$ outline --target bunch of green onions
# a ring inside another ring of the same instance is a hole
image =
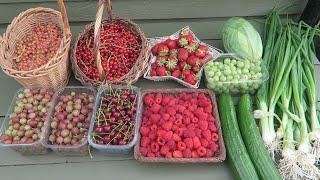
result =
[[[260,125],[262,137],[270,155],[274,158],[276,153],[280,153],[279,167],[285,179],[295,179],[299,178],[316,179],[320,179],[320,171],[315,165],[320,156],[320,125],[316,109],[317,97],[317,92],[313,60],[315,51],[313,41],[314,37],[320,35],[320,30],[309,26],[303,22],[296,23],[288,21],[284,24],[281,23],[277,10],[273,10],[269,15],[266,22],[265,33],[265,50],[263,60],[269,71],[270,77],[269,81],[262,86],[257,93],[257,105],[259,110],[255,111],[255,116],[260,119]]]

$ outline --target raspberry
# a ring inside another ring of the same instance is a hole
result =
[[[164,106],[166,106],[170,100],[171,98],[168,96],[164,96],[162,99],[161,105],[162,104]]]
[[[157,139],[157,143],[162,146],[163,145],[166,143],[165,139],[161,137],[158,137]]]
[[[148,132],[151,133],[153,130],[153,132],[157,131],[157,125],[154,124],[150,126],[150,130],[152,130]]]
[[[144,103],[148,106],[152,106],[154,103],[154,97],[150,94],[149,94],[145,96],[144,99]]]
[[[161,156],[160,152],[156,152],[155,155],[155,157],[161,157]]]
[[[204,112],[203,113],[203,108],[202,107],[198,107],[194,112],[197,117],[201,116]]]
[[[174,133],[172,137],[173,140],[176,141],[181,141],[181,138],[178,134]]]
[[[167,113],[172,116],[174,116],[176,114],[176,110],[174,108],[170,107],[167,108]]]
[[[173,122],[169,121],[165,122],[162,126],[163,129],[167,131],[171,130],[172,126],[173,126]]]
[[[158,114],[151,114],[149,118],[150,121],[155,124],[160,120],[161,116]]]
[[[190,129],[185,130],[183,134],[184,137],[187,138],[191,138],[195,137],[196,134],[195,133],[193,129],[189,128]]]
[[[209,105],[204,108],[204,112],[208,113],[209,114],[213,113],[212,112],[212,110],[213,108],[211,104]]]
[[[154,141],[152,144],[151,142],[151,151],[154,152],[154,153],[159,151],[160,148],[158,143],[157,145],[156,141],[155,143]]]
[[[159,113],[160,110],[162,106],[158,104],[153,104],[151,108],[149,109],[154,113]]]
[[[174,131],[175,131],[180,127],[174,124],[171,129]]]
[[[166,113],[166,109],[165,108],[161,108],[159,111],[159,114],[162,115]],[[163,118],[163,117],[162,116],[162,118]]]
[[[184,142],[180,141],[177,143],[178,150],[179,149],[180,151],[184,151],[182,150],[186,149],[186,144]]]
[[[162,100],[162,94],[161,93],[157,93],[155,97],[155,103],[160,104],[161,104]]]
[[[140,132],[143,136],[147,136],[149,132],[149,128],[145,126],[141,126],[140,128]]]
[[[205,148],[201,146],[202,147],[197,148],[197,152],[200,157],[202,157],[206,155],[206,149]]]
[[[182,136],[183,135],[185,130],[187,129],[183,128],[180,128],[178,129],[174,132],[180,136]]]
[[[198,121],[199,121],[197,117],[194,117],[191,119],[192,123],[198,123]]]
[[[193,104],[187,108],[192,112],[194,112],[197,108],[196,102],[192,102],[194,103],[190,102]]]
[[[202,131],[202,135],[206,140],[211,141],[211,135],[212,137],[210,130],[204,130],[206,131]]]
[[[176,147],[175,142],[174,140],[169,140],[167,143],[168,146],[170,150],[171,150],[175,149],[175,145]]]
[[[213,132],[217,132],[217,128],[214,123],[210,122],[208,124],[208,129]]]
[[[149,108],[145,108],[144,112],[143,113],[144,118],[145,117],[149,117],[152,113]]]
[[[172,138],[173,132],[172,131],[168,131],[164,134],[163,138],[167,141],[168,141]]]
[[[195,104],[197,104],[197,99],[193,98],[192,97],[189,101],[193,104],[197,105]]]
[[[155,154],[151,152],[148,152],[147,157],[155,157]]]
[[[156,134],[157,134],[158,137],[164,137],[164,135],[165,135],[167,131],[160,129],[158,129]]]
[[[198,148],[202,145],[201,144],[200,139],[196,136],[194,137],[193,138],[193,147],[197,149]]]
[[[196,136],[201,137],[202,132],[199,128],[195,128],[194,131]]]
[[[180,105],[179,107],[178,105],[178,111],[179,113],[183,113],[184,112],[186,108],[184,106]]]
[[[198,158],[199,156],[197,152],[198,151],[192,151],[192,158]]]
[[[193,142],[192,138],[185,138],[184,141],[185,144],[187,148],[188,148],[192,149],[193,147]]]
[[[208,114],[204,112],[200,115],[198,115],[199,122],[200,121],[207,121]]]
[[[194,129],[195,128],[195,124],[192,123],[188,125],[187,128],[190,129]]]
[[[165,121],[169,120],[170,116],[168,113],[163,113],[162,115],[162,119],[166,120]]]
[[[169,152],[169,146],[167,145],[163,145],[160,150],[160,154],[165,155]]]
[[[174,122],[174,124],[178,125],[178,126],[182,124],[182,120],[180,119],[176,119]]]
[[[176,151],[172,151],[174,152],[172,153],[173,157],[178,158],[182,158],[183,156],[182,152],[178,150],[174,150]]]
[[[212,133],[212,136],[211,137],[213,142],[217,142],[219,139],[219,137],[217,133]]]
[[[213,153],[210,149],[206,149],[206,157],[213,157]]]
[[[213,153],[217,151],[219,149],[219,145],[215,143],[211,143],[210,145],[209,143],[209,149],[211,149]]]
[[[183,118],[184,117],[180,114],[178,112],[175,116],[176,119],[178,120],[178,119],[182,120]]]
[[[173,156],[171,152],[169,152],[164,156],[167,158],[172,158]]]
[[[147,147],[150,142],[150,139],[147,137],[142,137],[141,140],[140,145],[143,147]]]
[[[207,130],[208,128],[208,123],[209,122],[205,121],[202,120],[198,122],[199,128],[202,130]]]
[[[168,106],[175,106],[176,102],[175,99],[171,99],[168,103]]]
[[[152,140],[156,139],[156,132],[154,131],[150,131],[149,134],[149,136],[147,136],[151,139],[149,140]]]
[[[140,147],[140,152],[143,156],[147,156],[148,150],[148,149],[144,147]]]
[[[186,124],[187,125],[191,123],[191,121],[189,117],[185,117],[187,118],[183,118],[183,124]]]
[[[183,150],[183,157],[186,158],[191,158],[192,156],[192,152],[189,148],[185,148],[187,149]]]
[[[207,147],[209,144],[209,142],[205,139],[201,138],[203,139],[200,139],[201,144],[203,147]]]
[[[199,98],[198,101],[199,106],[203,107],[207,107],[207,106],[211,105],[211,101],[207,98]]]

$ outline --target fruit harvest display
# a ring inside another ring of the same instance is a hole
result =
[[[32,89],[27,89],[21,90],[18,94],[9,116],[8,126],[7,126],[4,134],[2,134],[1,139],[2,143],[7,144],[31,144],[39,140],[41,136],[46,118],[46,116],[51,104],[50,102],[54,92],[50,89],[42,88],[34,88]]]
[[[114,90],[110,88],[110,90],[105,90],[102,94],[100,98],[100,104],[96,112],[96,115],[94,119],[94,125],[92,135],[93,142],[97,144],[104,145],[121,145],[119,146],[128,145],[133,139],[135,134],[136,122],[137,100],[137,94],[133,90],[127,89],[114,89]]]
[[[100,30],[100,34],[99,39],[100,43],[99,47],[101,59],[101,64],[104,72],[106,80],[111,81],[116,80],[124,76],[129,72],[136,62],[140,54],[141,48],[141,40],[140,36],[133,33],[132,30],[127,27],[123,24],[119,22],[104,22]],[[94,32],[92,28],[91,30],[84,34],[78,42],[76,50],[76,61],[78,66],[85,75],[87,77],[91,79],[100,81],[105,79],[101,76],[100,76],[95,58],[94,49]]]
[[[48,144],[50,145],[69,146],[82,144],[87,138],[90,121],[95,100],[95,97],[91,94],[80,92],[72,91],[72,92],[64,94],[58,97],[57,103],[55,105],[53,112],[51,116],[50,130],[50,134],[48,140]]]
[[[219,151],[219,136],[217,130],[215,117],[212,115],[213,109],[213,105],[210,98],[205,93],[193,92],[191,93],[183,92],[175,94],[156,92],[158,93],[153,93],[149,92],[143,98],[144,105],[140,130],[141,137],[139,146],[141,155],[147,157],[181,158],[195,158],[214,157]]]
[[[61,44],[62,36],[62,32],[60,28],[56,25],[52,23],[44,24],[39,23],[37,26],[25,35],[25,37],[18,41],[16,45],[16,48],[14,53],[13,68],[19,71],[29,71],[40,67],[45,64],[53,57],[54,57],[57,51]]]
[[[201,77],[201,70],[204,64],[208,59],[208,53],[209,47],[198,40],[191,31],[191,30],[187,28],[181,30],[178,37],[174,38],[170,37],[164,41],[154,45],[151,50],[154,57],[152,58],[151,69],[148,76],[155,77],[173,77],[182,80],[186,83],[191,85],[195,85],[199,81]]]

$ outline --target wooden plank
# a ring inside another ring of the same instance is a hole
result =
[[[90,179],[115,179],[119,180],[130,179],[138,179],[145,180],[149,179],[156,180],[170,179],[181,180],[192,180],[196,179],[199,180],[218,179],[229,180],[233,179],[232,173],[230,169],[225,163],[213,164],[145,164],[137,162],[133,160],[121,161],[86,163],[82,163],[39,165],[26,166],[4,167],[0,168],[1,179],[18,179],[31,180],[38,179],[55,180],[61,178],[65,180],[66,176],[68,180]]]
[[[229,0],[202,0],[196,1],[190,0],[186,0],[182,2],[178,1],[164,0],[160,1],[152,0],[154,1],[146,0],[133,0],[129,1],[120,0],[116,1],[113,1],[113,6],[115,11],[118,16],[133,19],[169,19],[176,18],[174,19],[189,18],[203,18],[241,16],[259,16],[267,14],[275,5],[283,6],[284,5],[297,4],[282,12],[284,14],[296,14],[302,11],[307,1],[305,0],[284,0],[277,3],[274,1],[243,0],[239,1]],[[86,1],[84,2],[66,2],[66,6],[68,10],[69,18],[71,22],[76,21],[92,21],[94,18],[96,13],[97,1]],[[24,3],[2,4],[0,7],[0,12],[7,14],[0,19],[0,24],[8,23],[21,12],[29,8],[43,6],[57,9],[56,2],[32,2],[30,3]]]
[[[138,23],[143,31],[146,35],[148,37],[166,36],[174,33],[180,29],[186,26],[190,26],[198,37],[198,38],[203,39],[221,39],[222,29],[225,23],[229,18],[220,18],[216,20],[213,18],[208,18],[204,19],[187,19],[179,20],[175,19],[161,20],[137,20],[136,23]],[[264,27],[265,17],[250,17],[247,18],[258,31],[262,37]],[[78,35],[79,32],[83,30],[83,29],[86,24],[90,24],[90,22],[75,22],[70,24],[71,26],[74,38]],[[7,24],[2,24],[4,25],[0,25],[0,31],[1,33],[5,32],[6,28],[7,28]]]

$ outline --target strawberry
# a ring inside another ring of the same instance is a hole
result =
[[[156,70],[152,70],[150,73],[150,76],[154,77],[152,76],[157,76],[157,74]]]
[[[204,50],[206,53],[209,49],[209,47],[205,45],[201,45],[201,43],[198,48],[199,49]]]
[[[167,46],[170,48],[168,49],[175,49],[177,46],[177,44],[176,40],[173,40],[169,38],[170,39],[168,39],[165,41]]]
[[[169,146],[167,145],[163,145],[160,150],[160,154],[165,155],[169,152]]]
[[[194,40],[191,40],[187,46],[184,47],[188,50],[189,54],[193,53],[197,50],[199,45],[198,41]]]
[[[172,154],[174,158],[182,158],[183,156],[182,152],[178,150],[175,150],[175,152],[174,150]]]
[[[193,136],[193,147],[197,149],[198,148],[202,145],[201,144],[199,137],[195,136],[194,138]]]
[[[151,68],[154,69],[158,68],[157,67],[157,63],[155,62],[151,64]]]
[[[175,69],[177,65],[177,61],[173,60],[169,60],[168,58],[168,61],[166,63],[166,67],[170,70],[171,70]]]
[[[156,58],[156,62],[157,66],[164,66],[168,58],[165,56],[159,56]]]
[[[185,81],[186,82],[192,85],[194,85],[198,82],[197,81],[194,75],[189,75],[184,77],[186,78],[184,79]]]
[[[183,47],[187,46],[189,42],[186,36],[183,36],[178,39],[178,43],[179,47]]]
[[[204,58],[206,55],[207,53],[208,52],[202,49],[198,48],[199,49],[195,50],[195,56],[196,56],[200,58]]]
[[[162,67],[157,67],[156,71],[158,76],[167,76],[168,72],[166,67],[160,66]]]
[[[179,78],[181,73],[180,70],[175,70],[172,72],[172,76],[178,78]]]
[[[187,148],[183,150],[183,157],[186,158],[191,158],[192,157],[192,153],[191,149]]]
[[[183,70],[182,73],[182,77],[185,78],[191,75],[191,71],[189,70]]]
[[[201,146],[202,147],[197,148],[197,152],[200,157],[202,157],[206,156],[206,149],[205,148]]]
[[[179,36],[182,36],[191,35],[191,33],[190,29],[186,28],[187,29],[182,29],[179,34]]]
[[[192,71],[195,73],[198,73],[200,70],[201,69],[199,65],[194,66],[192,67]]]
[[[178,49],[170,49],[169,52],[169,56],[172,57],[177,57],[178,53]]]
[[[158,51],[159,44],[156,44],[156,45],[152,47],[151,51],[153,55],[157,55]]]
[[[169,51],[169,49],[167,45],[165,44],[159,44],[158,47],[157,51],[158,49],[158,53],[160,56],[164,56],[168,55]]]
[[[200,65],[200,61],[198,57],[194,56],[190,56],[188,57],[186,62],[190,65],[193,66]]]
[[[178,51],[178,59],[181,61],[186,61],[188,57],[188,51],[184,48],[179,48]]]

